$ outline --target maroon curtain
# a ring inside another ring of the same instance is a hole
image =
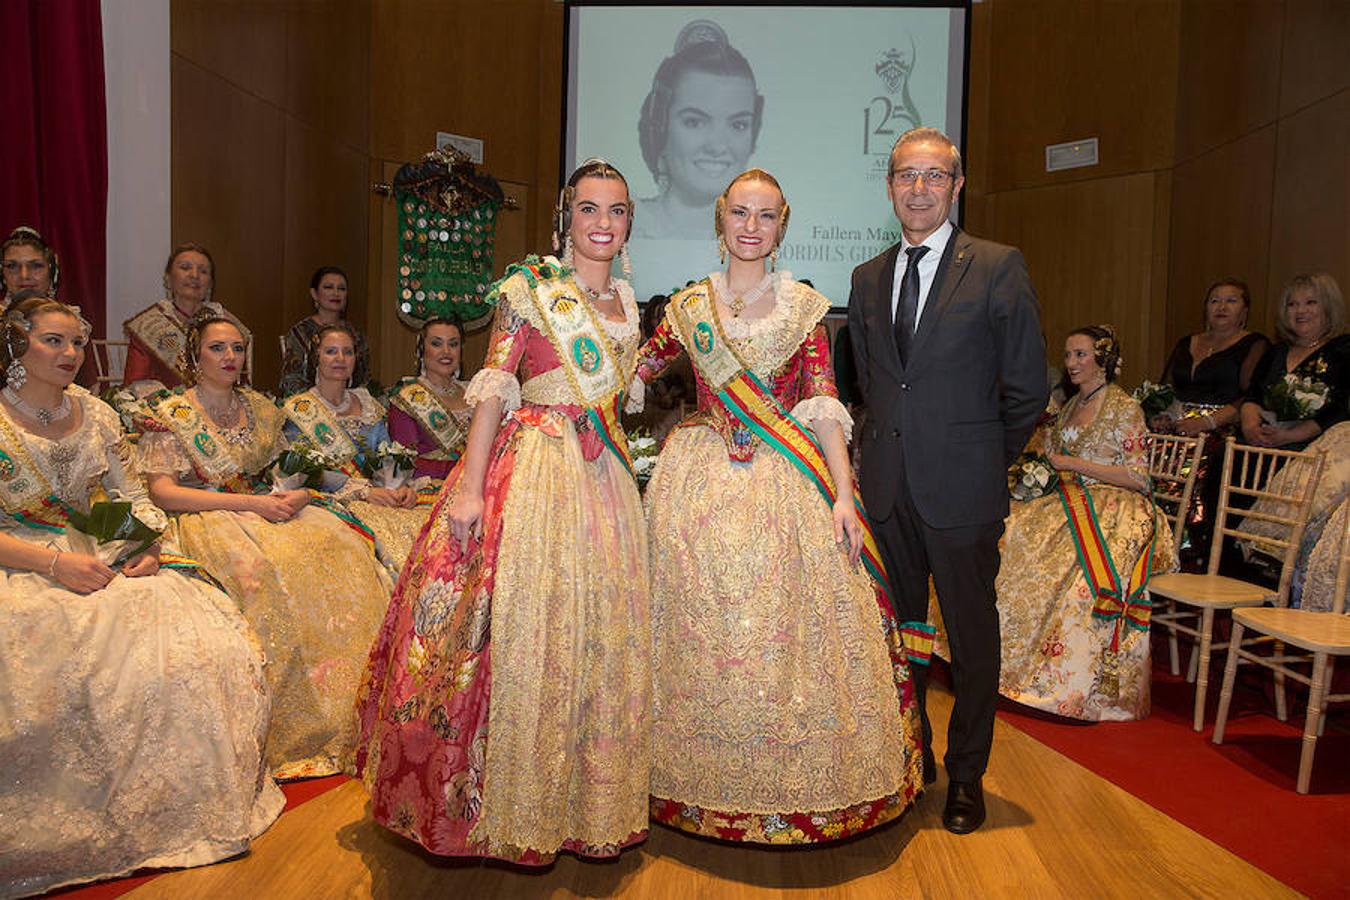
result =
[[[107,140],[102,31],[99,0],[0,0],[0,122],[4,123],[0,141],[0,239],[20,223],[36,227],[60,257],[59,299],[79,305],[99,336],[104,336],[106,313]]]

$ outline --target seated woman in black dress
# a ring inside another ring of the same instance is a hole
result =
[[[1205,558],[1209,545],[1212,515],[1219,496],[1219,473],[1225,437],[1235,432],[1241,403],[1250,386],[1253,374],[1271,344],[1264,335],[1246,329],[1251,297],[1246,283],[1230,278],[1213,282],[1205,296],[1205,330],[1182,338],[1169,356],[1160,381],[1173,387],[1180,407],[1180,416],[1164,413],[1150,419],[1150,427],[1156,431],[1203,437],[1204,444],[1194,497],[1187,518],[1187,545],[1181,550],[1184,562]]]
[[[1238,423],[1238,406],[1249,388],[1255,370],[1269,346],[1266,336],[1246,329],[1251,296],[1246,283],[1236,279],[1223,279],[1212,284],[1207,292],[1205,306],[1205,330],[1180,339],[1168,359],[1160,381],[1173,387],[1182,410],[1182,416],[1176,419],[1166,413],[1154,417],[1150,424],[1156,430],[1191,436],[1223,430]]]
[[[1300,450],[1330,426],[1350,417],[1346,402],[1350,395],[1350,339],[1344,335],[1346,316],[1342,292],[1329,274],[1298,275],[1285,286],[1280,305],[1278,331],[1281,341],[1269,349],[1258,368],[1240,410],[1241,435],[1252,445]],[[1287,412],[1267,409],[1270,387],[1287,378],[1305,379],[1325,398],[1306,414],[1292,419]]]

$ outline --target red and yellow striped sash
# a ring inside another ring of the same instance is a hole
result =
[[[1079,479],[1061,477],[1058,490],[1083,571],[1094,600],[1093,618],[1118,624],[1112,646],[1113,652],[1118,644],[1120,625],[1138,630],[1148,630],[1152,607],[1145,590],[1150,572],[1156,537],[1155,531],[1131,567],[1128,584],[1123,585],[1100,528],[1091,496]]]

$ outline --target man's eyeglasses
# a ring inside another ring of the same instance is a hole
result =
[[[954,173],[949,171],[934,168],[926,170],[908,169],[894,171],[892,177],[895,181],[907,187],[912,186],[921,178],[925,184],[935,188],[942,188],[948,185],[953,178]]]

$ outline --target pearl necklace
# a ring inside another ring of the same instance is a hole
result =
[[[740,295],[733,295],[728,299],[724,296],[724,301],[727,307],[732,311],[733,317],[739,318],[742,312],[749,306],[761,299],[772,283],[772,273],[766,273],[763,277],[754,287]],[[731,294],[729,279],[724,278],[727,294]]]
[[[2,391],[6,399],[15,407],[36,420],[45,428],[53,423],[65,419],[71,414],[72,406],[68,395],[63,392],[60,404],[56,409],[49,409],[31,404],[25,400],[14,390],[10,386],[5,386]]]
[[[424,375],[418,377],[418,383],[440,397],[447,399],[452,399],[460,393],[458,385],[452,380],[449,388],[441,388]]]
[[[316,387],[314,393],[329,410],[335,414],[340,414],[340,412],[348,407],[352,396],[351,390],[344,388],[340,401],[336,405],[329,401]]]

